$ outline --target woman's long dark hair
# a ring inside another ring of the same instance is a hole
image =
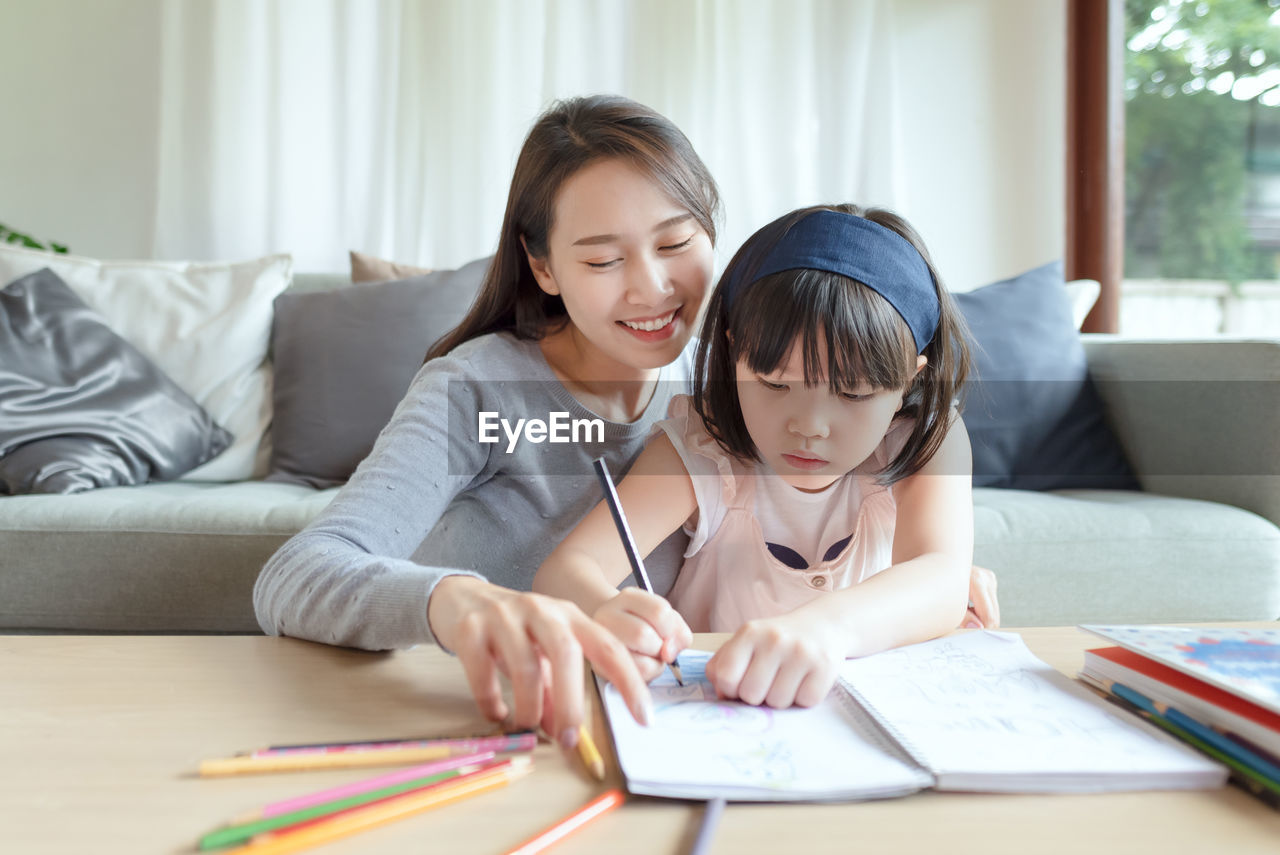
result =
[[[727,452],[747,461],[760,459],[743,420],[737,391],[736,366],[741,359],[755,372],[769,375],[784,363],[797,340],[801,342],[806,383],[817,383],[824,361],[828,372],[825,381],[834,393],[847,392],[865,382],[879,389],[906,389],[900,414],[916,419],[913,430],[900,453],[877,477],[888,485],[918,471],[937,452],[951,424],[951,413],[969,369],[968,328],[941,280],[920,236],[904,219],[889,210],[845,204],[807,208],[790,213],[760,229],[745,242],[727,266],[709,302],[696,354],[692,394],[693,404],[711,436]],[[940,305],[938,329],[923,351],[928,363],[916,374],[916,344],[907,324],[887,300],[868,286],[841,274],[802,268],[782,271],[754,280],[749,266],[757,264],[795,224],[817,210],[832,210],[865,218],[899,234],[914,246],[929,268]],[[730,301],[725,300],[724,283],[739,278],[746,283]]]
[[[561,298],[543,292],[533,277],[524,248],[536,258],[546,258],[557,195],[564,182],[582,168],[598,160],[618,157],[656,180],[673,200],[687,209],[715,243],[719,196],[715,181],[685,136],[672,122],[644,105],[619,96],[597,95],[559,101],[540,116],[527,137],[517,160],[496,252],[478,295],[464,320],[429,349],[427,360],[443,355],[467,341],[489,333],[507,331],[522,339],[538,339],[562,326],[568,320]]]

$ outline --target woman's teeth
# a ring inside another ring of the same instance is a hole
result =
[[[643,331],[655,331],[661,329],[669,324],[677,312],[673,311],[659,318],[646,321],[622,321],[623,324],[633,329]]]

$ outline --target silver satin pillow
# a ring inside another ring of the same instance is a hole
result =
[[[141,352],[119,336],[53,272],[46,268],[14,281],[0,291],[0,493],[73,493],[95,488],[173,479],[216,456],[230,445],[232,437]]]

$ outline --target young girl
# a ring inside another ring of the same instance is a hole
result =
[[[778,707],[815,704],[828,694],[841,659],[933,637],[955,628],[964,614],[973,552],[969,441],[953,405],[969,364],[962,323],[915,230],[891,212],[847,206],[798,210],[762,228],[745,243],[728,266],[710,302],[697,355],[692,396],[678,398],[618,491],[642,554],[683,524],[692,538],[669,602],[694,630],[735,632],[708,664],[707,674],[721,696]],[[573,599],[634,650],[652,650],[658,637],[664,662],[689,641],[688,628],[664,631],[670,619],[648,620],[614,589],[628,567],[607,508],[599,505],[548,558],[534,579],[534,590]]]

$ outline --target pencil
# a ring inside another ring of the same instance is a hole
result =
[[[534,735],[532,729],[505,733],[483,733],[459,736],[412,736],[351,741],[272,745],[243,754],[260,754],[305,749],[330,749],[338,747],[364,747],[373,748],[411,743],[415,744],[432,742],[486,740],[504,737],[514,739]]]
[[[235,756],[263,757],[304,754],[324,754],[369,752],[445,746],[451,748],[453,753],[471,753],[490,750],[500,753],[532,750],[536,745],[537,737],[531,730],[510,734],[502,734],[483,737],[440,737],[394,741],[390,740],[291,746],[276,746],[247,753],[240,753]]]
[[[305,750],[209,759],[200,762],[199,775],[203,777],[341,768],[357,768],[420,763],[489,750],[499,753],[515,751],[531,751],[536,745],[536,735],[529,733],[514,737],[494,737],[490,739],[438,740],[411,747],[340,750]]]
[[[653,593],[653,589],[616,492],[615,486],[603,458],[598,458],[592,461],[606,500],[632,570],[633,578],[638,586],[646,592]],[[679,685],[684,685],[677,654],[669,665]]]
[[[430,776],[469,765],[483,764],[496,758],[493,751],[469,755],[464,755],[413,767],[271,803],[261,808],[236,817],[231,824],[238,825],[297,811],[378,789]]]
[[[279,830],[291,830],[311,821],[326,819],[344,812],[430,789],[454,784],[465,779],[482,775],[499,766],[509,765],[511,760],[499,760],[439,772],[426,776],[363,792],[281,814],[252,821],[226,826],[204,835],[198,842],[198,849],[207,850],[242,844],[263,833]]]
[[[605,766],[601,755],[585,725],[580,725],[579,730],[577,747],[584,764],[594,777],[599,781],[603,781],[605,777]]]
[[[461,781],[353,810],[297,829],[266,834],[256,837],[247,845],[226,851],[225,855],[283,855],[332,841],[420,813],[503,787],[532,770],[529,758],[512,758],[504,768]]]
[[[709,850],[715,831],[716,827],[725,808],[725,798],[712,798],[707,802],[697,836],[689,855],[705,855]]]
[[[623,803],[625,795],[619,790],[613,788],[519,846],[509,851],[505,855],[535,855],[555,844],[591,821]]]

